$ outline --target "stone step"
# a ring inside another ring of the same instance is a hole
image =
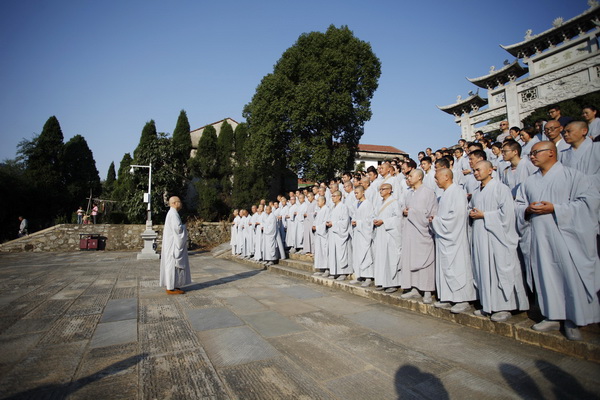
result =
[[[267,267],[270,272],[306,280],[310,282],[337,289],[356,295],[376,300],[382,303],[387,304],[456,323],[514,339],[521,342],[541,347],[565,354],[600,363],[600,330],[598,324],[592,324],[581,329],[584,340],[579,342],[567,340],[561,332],[537,332],[530,328],[535,322],[528,317],[526,312],[515,315],[507,322],[492,322],[488,317],[480,317],[473,315],[473,309],[464,313],[454,314],[446,309],[439,309],[430,304],[425,304],[419,299],[404,299],[400,298],[401,291],[390,294],[377,290],[373,287],[365,288],[350,284],[349,280],[339,281],[313,275],[312,265],[307,269],[308,262],[294,258],[284,260],[280,260],[278,264]],[[231,260],[264,269],[263,265],[229,255],[224,256]]]

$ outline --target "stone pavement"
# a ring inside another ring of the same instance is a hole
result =
[[[195,399],[204,398],[227,399],[341,399],[590,398],[600,398],[600,365],[439,319],[398,308],[291,277],[278,275],[227,260],[214,258],[208,253],[190,255],[193,282],[184,296],[168,296],[158,285],[158,261],[138,261],[132,252],[79,252],[0,254],[0,399]]]

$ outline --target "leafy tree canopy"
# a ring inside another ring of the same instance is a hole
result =
[[[251,158],[256,169],[277,165],[287,166],[309,179],[323,179],[334,174],[339,169],[351,168],[359,141],[364,131],[364,123],[371,118],[371,99],[377,87],[381,71],[381,64],[368,43],[356,38],[347,26],[337,27],[331,25],[325,33],[315,32],[302,34],[294,45],[284,52],[271,74],[264,77],[252,100],[243,110],[253,137],[253,142]]]

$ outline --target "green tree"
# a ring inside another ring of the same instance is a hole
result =
[[[190,160],[190,166],[193,176],[197,177],[196,187],[198,194],[198,206],[197,211],[200,218],[209,221],[213,221],[218,217],[220,204],[219,197],[219,188],[217,154],[217,137],[215,128],[209,125],[204,130],[199,140],[197,151],[195,157]]]
[[[34,210],[35,218],[39,219],[40,227],[45,227],[53,224],[55,218],[64,215],[66,210],[64,199],[65,185],[61,163],[61,157],[63,153],[63,142],[64,136],[57,118],[53,115],[45,123],[41,133],[28,144],[24,144],[23,148],[27,175],[35,190],[35,196],[44,206]]]
[[[93,154],[88,145],[84,137],[80,135],[76,135],[67,142],[64,146],[62,154],[62,162],[63,176],[66,187],[66,195],[64,202],[66,208],[66,215],[70,215],[76,210],[79,205],[84,204],[85,198],[89,196],[91,190],[94,195],[100,195],[101,189],[101,185],[99,176]]]
[[[190,125],[185,110],[181,110],[172,137],[172,145],[176,156],[185,166],[190,158],[190,151],[192,150],[192,146],[190,132]]]
[[[254,179],[254,174],[253,169],[249,167],[246,147],[249,135],[246,123],[241,123],[236,128],[234,134],[234,167],[232,197],[232,206],[238,208],[246,208],[250,206],[254,200],[252,190]],[[257,198],[263,197],[259,195]]]
[[[231,207],[232,177],[233,172],[232,161],[232,156],[234,148],[234,131],[230,124],[225,120],[221,126],[217,141],[217,153],[218,177],[220,184],[220,195],[221,205],[220,216],[228,215]]]
[[[150,120],[150,121],[146,123],[142,131],[140,141],[138,145],[134,151],[134,155],[133,157],[136,163],[141,164],[148,164],[150,155],[147,150],[155,146],[157,138],[157,132],[154,120]]]
[[[190,132],[190,125],[185,111],[181,110],[173,133],[171,142],[173,149],[174,155],[171,163],[173,170],[178,171],[177,174],[180,183],[177,188],[173,188],[173,194],[177,194],[182,199],[186,198],[187,191],[187,187],[189,183],[189,177],[188,162],[190,158],[190,154],[192,147]]]
[[[337,170],[351,169],[359,141],[364,131],[364,125],[371,117],[370,101],[378,85],[381,66],[369,43],[359,40],[346,25],[339,28],[331,25],[325,33],[315,32],[302,34],[294,45],[284,52],[271,73],[264,77],[250,103],[245,106],[244,111],[252,136],[253,145],[250,162],[254,168],[260,168],[261,172],[281,171],[287,166],[308,179],[324,179],[334,174]]]
[[[107,177],[103,184],[103,197],[109,199],[111,199],[115,187],[116,181],[116,172],[114,162],[111,162],[107,173]]]

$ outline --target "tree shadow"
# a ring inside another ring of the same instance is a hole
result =
[[[398,399],[416,397],[408,389],[416,384],[426,382],[427,396],[429,398],[434,398],[437,400],[449,400],[449,395],[440,379],[430,373],[422,372],[418,367],[411,365],[404,365],[397,370],[395,376],[395,388],[398,395]],[[419,398],[423,395],[419,394]]]
[[[204,289],[236,281],[238,280],[252,277],[262,272],[264,269],[258,270],[252,270],[221,278],[205,282],[197,283],[193,283],[182,288],[186,291],[192,291]]]
[[[535,363],[536,367],[551,385],[552,392],[557,399],[569,398],[578,399],[596,399],[600,398],[600,393],[593,393],[586,390],[572,374],[553,364],[543,360],[537,360]],[[502,363],[500,366],[500,371],[503,377],[517,395],[525,399],[534,399],[545,398],[534,378],[530,376],[528,372],[519,367],[509,364]]]
[[[110,376],[132,367],[148,357],[147,353],[143,353],[138,355],[132,356],[118,362],[112,364],[90,375],[68,383],[62,384],[52,384],[42,386],[15,394],[9,397],[3,398],[6,400],[44,399],[62,400],[66,398],[88,384],[98,381],[108,376]]]

